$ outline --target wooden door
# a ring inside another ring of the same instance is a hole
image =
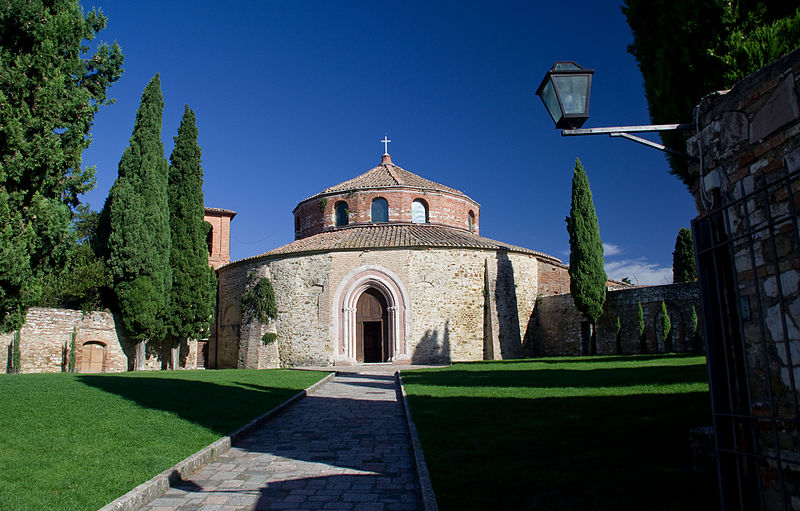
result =
[[[102,372],[105,354],[105,346],[97,343],[88,343],[83,345],[82,362],[80,372],[89,373],[93,373]]]

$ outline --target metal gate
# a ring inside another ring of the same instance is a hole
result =
[[[788,173],[778,169],[759,182],[747,177],[739,183],[736,196],[716,199],[721,206],[692,222],[703,308],[720,488],[723,509],[800,509],[800,462],[798,390],[800,374],[800,234],[798,227],[800,204],[800,172]]]

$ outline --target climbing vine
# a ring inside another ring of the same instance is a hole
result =
[[[261,277],[257,282],[242,295],[242,310],[265,324],[277,317],[277,307],[275,301],[274,291],[270,280],[265,277]],[[268,344],[274,341],[277,337],[276,333],[267,332],[262,337],[263,344]]]

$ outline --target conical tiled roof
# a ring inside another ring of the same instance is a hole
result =
[[[389,163],[380,165],[354,178],[325,189],[314,196],[351,190],[407,187],[435,191],[441,191],[457,195],[466,196],[460,191],[421,177],[398,166]]]
[[[450,227],[425,224],[377,224],[379,225],[357,226],[319,233],[296,241],[262,254],[232,262],[231,265],[264,257],[330,251],[376,249],[421,248],[467,248],[497,250],[504,250],[532,255],[548,260],[556,264],[562,264],[560,260],[552,256],[539,252],[478,236],[460,229]]]

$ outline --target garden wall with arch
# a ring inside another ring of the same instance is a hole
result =
[[[20,336],[21,373],[61,372],[68,369],[69,353],[73,332],[75,333],[75,372],[122,372],[131,370],[134,358],[133,347],[127,338],[119,316],[103,311],[86,311],[51,308],[30,308],[27,314],[25,323],[19,332]],[[169,359],[169,349],[158,350],[148,346],[145,370],[165,369]],[[197,341],[182,342],[180,349],[181,368],[197,368]],[[11,345],[14,333],[0,334],[0,372],[10,371]]]
[[[702,321],[698,286],[696,282],[689,283],[619,289],[608,291],[604,312],[597,325],[597,354],[626,354],[703,351],[702,325],[699,325],[697,336],[692,336],[691,319],[693,306],[698,317],[698,322]],[[525,347],[525,354],[529,356],[574,355],[585,354],[587,345],[585,320],[575,307],[572,296],[568,294],[538,297],[532,320],[532,330]],[[672,327],[671,339],[664,340],[659,329],[662,300],[666,306]],[[645,330],[643,343],[638,336],[638,304],[642,305]],[[617,316],[621,324],[620,337],[618,343],[616,329]]]

